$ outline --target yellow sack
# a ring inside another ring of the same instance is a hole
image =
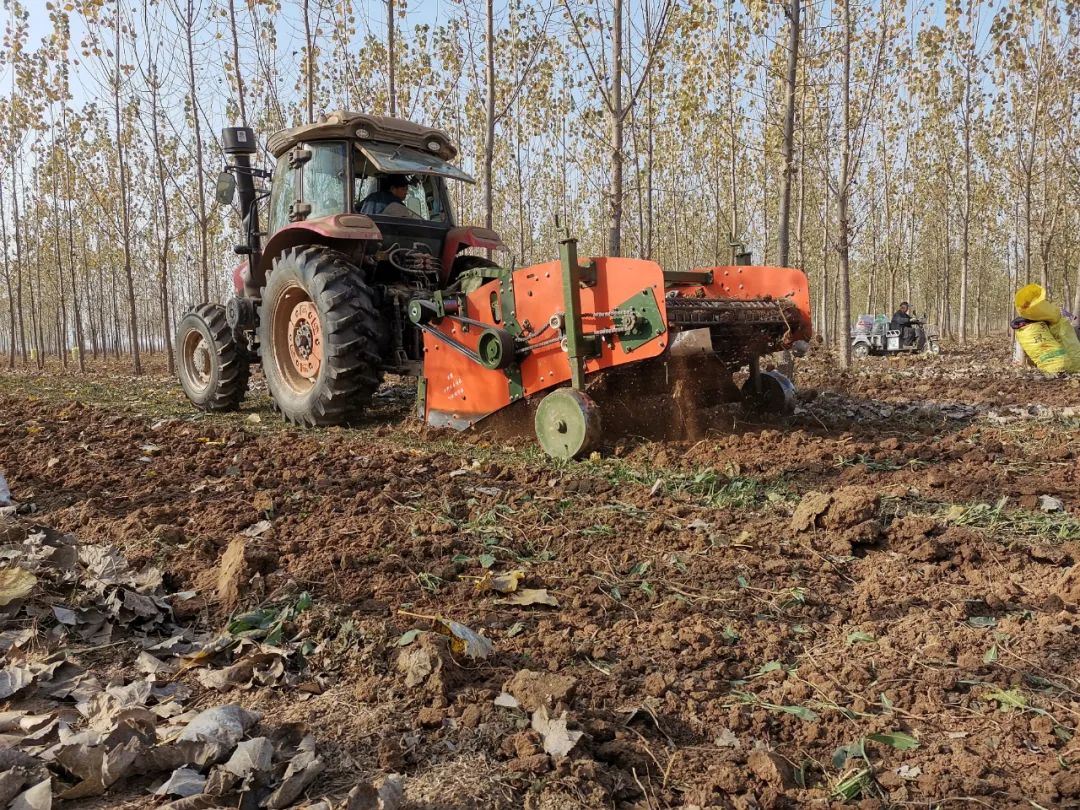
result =
[[[1052,335],[1066,353],[1068,360],[1067,372],[1080,372],[1080,338],[1078,338],[1076,330],[1067,318],[1061,317],[1057,323],[1052,324],[1049,328]]]
[[[1041,371],[1048,373],[1066,372],[1070,370],[1070,359],[1062,345],[1054,336],[1049,326],[1042,322],[1034,321],[1016,330],[1017,339],[1026,354]]]
[[[1014,301],[1017,310],[1020,316],[1027,320],[1045,322],[1051,324],[1057,324],[1061,319],[1061,312],[1059,307],[1047,301],[1045,289],[1037,284],[1029,284],[1017,291]]]

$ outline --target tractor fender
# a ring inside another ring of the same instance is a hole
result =
[[[454,259],[461,250],[470,247],[474,247],[492,250],[503,249],[504,245],[498,233],[490,229],[474,226],[458,226],[450,229],[446,235],[442,256],[443,280],[447,280],[452,270]]]
[[[266,284],[266,275],[272,267],[274,259],[288,249],[299,245],[318,244],[351,253],[350,247],[354,247],[356,242],[381,242],[382,234],[377,225],[366,215],[354,213],[340,213],[318,218],[292,223],[283,227],[271,236],[262,252],[257,271],[252,274],[251,283],[260,288]]]

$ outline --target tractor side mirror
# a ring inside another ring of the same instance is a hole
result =
[[[236,190],[236,181],[233,175],[227,171],[223,171],[218,175],[216,186],[215,197],[218,203],[222,205],[227,205],[231,204],[234,198]]]

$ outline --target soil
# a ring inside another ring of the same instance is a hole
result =
[[[406,773],[407,807],[479,808],[892,806],[969,804],[992,807],[1080,807],[1080,460],[1080,377],[1058,379],[1010,366],[1004,349],[988,344],[934,358],[874,359],[843,373],[818,351],[798,365],[798,407],[793,417],[751,417],[725,405],[709,412],[712,428],[699,440],[682,442],[615,437],[589,461],[565,464],[546,459],[529,439],[430,431],[409,417],[412,392],[405,381],[386,385],[368,422],[355,428],[300,431],[280,423],[258,382],[241,412],[212,418],[192,412],[173,381],[162,373],[134,380],[118,372],[0,376],[0,465],[17,500],[36,504],[36,520],[94,543],[114,543],[135,564],[158,563],[170,589],[198,591],[187,620],[201,628],[223,627],[231,612],[309,592],[316,607],[293,629],[322,645],[312,665],[328,683],[321,695],[266,688],[229,697],[279,723],[298,722],[315,730],[328,752],[327,786],[390,772]],[[545,589],[559,604],[513,604],[505,594],[476,587],[487,572],[522,571],[519,588]],[[491,641],[491,655],[472,659],[435,632],[434,616],[461,623]],[[540,712],[580,734],[567,756],[554,755],[536,725]]]

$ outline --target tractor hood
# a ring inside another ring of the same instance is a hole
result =
[[[419,175],[436,175],[469,183],[475,183],[474,178],[455,166],[443,160],[437,155],[406,146],[375,142],[355,143],[356,149],[380,172],[388,174]]]

